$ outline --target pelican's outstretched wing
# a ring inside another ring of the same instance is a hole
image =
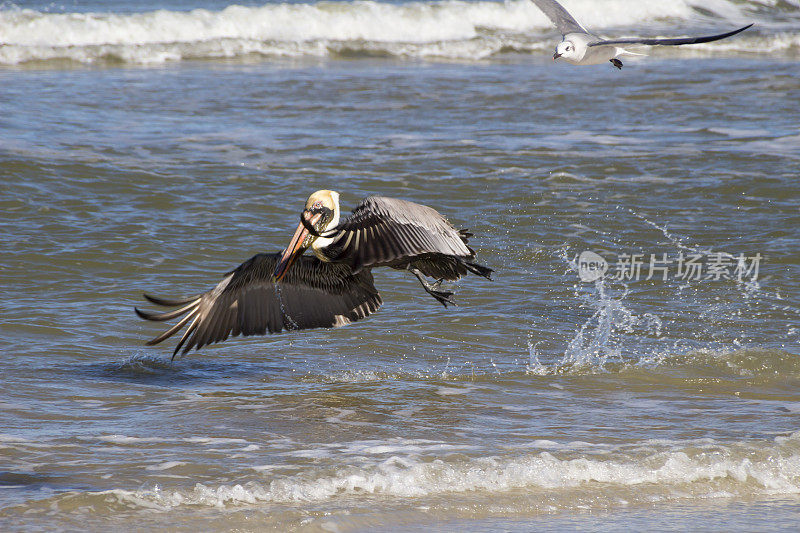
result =
[[[194,297],[180,300],[170,300],[144,295],[148,300],[157,305],[180,308],[175,310],[159,313],[134,309],[141,318],[156,321],[163,321],[183,316],[175,325],[146,344],[154,345],[170,337],[186,326],[185,331],[174,351],[173,358],[183,346],[183,355],[189,350],[225,340],[230,336],[245,336],[322,327],[338,327],[366,317],[380,308],[382,300],[373,283],[373,278],[369,269],[354,273],[347,265],[325,263],[314,257],[300,257],[282,280],[276,284],[270,279],[281,254],[258,254],[227,274],[214,289]]]
[[[735,35],[751,27],[753,23],[729,32],[715,35],[696,37],[651,39],[639,38],[604,40],[589,43],[588,46],[615,45],[628,45],[632,44],[653,45],[676,45],[697,44],[716,41],[722,39]]]
[[[427,254],[440,254],[467,259],[474,258],[474,252],[467,244],[470,233],[458,230],[438,212],[430,207],[403,200],[377,196],[366,197],[336,228],[324,233],[332,241],[322,252],[332,261],[348,264],[356,273],[363,268],[387,265],[391,266]]]
[[[590,33],[572,17],[568,11],[560,4],[554,0],[532,0],[537,6],[555,25],[559,32],[563,35],[571,33]]]

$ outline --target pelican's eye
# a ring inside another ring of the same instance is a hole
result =
[[[314,225],[314,228],[319,232],[323,231],[327,227],[328,223],[332,220],[334,212],[330,209],[320,204],[318,207],[316,204],[311,208],[312,213],[316,214],[318,213],[322,215]]]

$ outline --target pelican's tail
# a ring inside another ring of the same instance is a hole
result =
[[[491,280],[491,276],[493,269],[484,266],[473,262],[466,261],[462,261],[463,265],[465,266],[468,271],[486,278]]]

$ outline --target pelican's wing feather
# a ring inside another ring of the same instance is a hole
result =
[[[735,35],[751,27],[753,23],[729,32],[708,36],[677,38],[637,38],[606,40],[601,40],[587,44],[588,46],[613,45],[629,45],[633,44],[650,45],[676,45],[697,44],[716,41],[722,39]]]
[[[355,273],[347,265],[326,263],[314,257],[301,256],[280,282],[273,282],[271,278],[281,254],[258,254],[225,275],[224,279],[213,289],[190,299],[170,300],[144,295],[151,302],[165,306],[183,306],[178,309],[160,313],[135,309],[140,317],[148,320],[162,321],[186,315],[172,327],[147,343],[156,344],[186,328],[174,352],[173,357],[183,348],[183,353],[239,335],[245,336],[322,327],[338,327],[366,317],[381,308],[382,300],[373,283],[373,277],[368,269]]]
[[[430,207],[403,200],[377,196],[371,196],[364,199],[339,225],[325,235],[331,235],[331,243],[322,252],[332,261],[346,263],[356,272],[368,267],[395,264],[425,254],[441,254],[466,258],[474,258],[474,251],[467,245],[469,233],[458,230],[438,212]]]

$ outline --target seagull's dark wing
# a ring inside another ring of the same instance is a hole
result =
[[[279,283],[273,283],[271,277],[281,254],[258,254],[227,274],[215,288],[198,296],[181,300],[170,300],[144,295],[148,300],[157,305],[180,308],[161,313],[134,309],[140,317],[148,320],[163,321],[182,316],[179,322],[146,344],[157,344],[187,327],[174,351],[173,358],[183,346],[183,355],[192,349],[215,343],[240,334],[245,336],[322,327],[338,327],[368,316],[380,308],[382,300],[373,283],[373,277],[368,269],[354,274],[348,265],[324,263],[315,257],[300,257]]]
[[[571,33],[590,33],[579,24],[561,4],[554,0],[531,0],[555,25],[559,32],[563,35]]]
[[[613,45],[628,45],[632,44],[653,45],[676,45],[697,44],[716,41],[735,35],[751,27],[752,23],[741,28],[725,33],[709,36],[678,38],[654,39],[645,39],[637,38],[610,40],[602,40],[595,42],[589,43],[588,46]]]
[[[348,264],[355,273],[363,268],[388,265],[393,266],[425,254],[440,254],[469,259],[474,258],[474,252],[467,244],[470,234],[463,230],[459,231],[437,211],[429,207],[404,200],[376,196],[372,196],[365,199],[353,210],[352,214],[330,231],[324,235],[332,240],[322,251],[332,261]]]

